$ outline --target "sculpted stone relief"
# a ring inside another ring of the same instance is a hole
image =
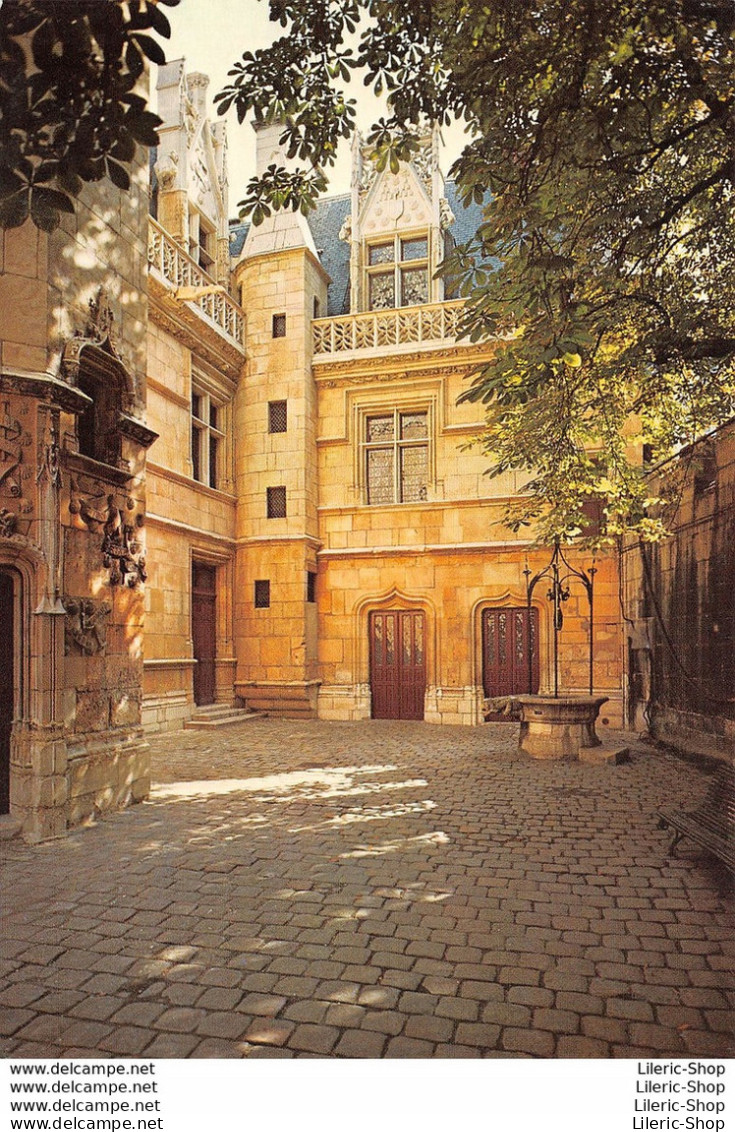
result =
[[[109,603],[86,598],[76,598],[65,596],[62,602],[66,610],[65,631],[65,655],[77,654],[87,656],[104,654],[107,640],[107,621],[112,608]]]
[[[77,478],[71,476],[69,510],[90,533],[102,535],[100,550],[103,567],[109,570],[109,582],[110,586],[123,585],[133,588],[146,580],[145,552],[138,533],[144,525],[144,518],[141,512],[132,517],[136,504],[130,496],[125,499],[124,506],[120,506],[116,495],[106,490],[100,481],[90,481],[85,488]]]
[[[27,491],[34,486],[29,482],[32,478],[32,467],[26,455],[33,442],[32,434],[20,418],[28,414],[29,406],[24,403],[15,408],[11,400],[0,401],[0,501],[4,497],[11,506],[0,503],[0,537],[9,538],[20,534],[18,523],[33,511],[34,504]]]

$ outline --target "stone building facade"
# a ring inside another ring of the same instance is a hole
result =
[[[7,626],[0,657],[0,806],[31,840],[53,836],[104,809],[144,797],[149,780],[144,732],[178,727],[212,704],[331,719],[406,718],[454,724],[481,724],[486,696],[552,688],[552,611],[542,584],[526,609],[526,579],[547,564],[550,553],[508,532],[501,517],[524,486],[514,475],[488,478],[486,456],[470,443],[483,425],[479,409],[456,400],[493,344],[472,345],[459,337],[460,304],[435,274],[453,240],[466,238],[480,213],[462,209],[440,170],[438,133],[425,133],[412,163],[378,174],[359,138],[354,147],[351,192],[322,201],[313,216],[277,212],[257,228],[229,222],[225,135],[207,116],[207,80],[174,61],[159,70],[160,145],[150,168],[137,167],[131,194],[103,183],[86,188],[78,213],[49,238],[30,225],[4,234],[1,288],[0,462],[0,601]],[[622,636],[615,561],[595,562],[594,690],[609,697],[601,726],[618,726],[622,718]],[[565,606],[559,682],[566,690],[587,690],[589,611],[583,593],[572,586]],[[283,160],[276,126],[258,130],[257,162]]]
[[[379,175],[359,139],[354,146],[352,192],[322,201],[308,220],[295,212],[276,212],[256,228],[234,223],[231,230],[230,288],[246,330],[228,336],[203,297],[179,301],[190,278],[202,290],[226,279],[219,259],[200,271],[181,255],[198,251],[185,220],[220,236],[227,201],[217,133],[206,123],[202,79],[171,63],[161,75],[165,124],[156,165],[158,219],[151,246],[148,406],[150,426],[161,434],[148,465],[150,576],[147,598],[144,718],[151,728],[175,727],[206,703],[238,704],[266,712],[350,720],[385,716],[461,724],[482,722],[485,695],[552,687],[551,609],[540,586],[528,619],[525,579],[548,562],[548,553],[510,535],[501,520],[507,504],[523,487],[515,476],[487,478],[485,455],[466,447],[483,424],[477,408],[456,402],[471,372],[493,348],[461,342],[458,331],[461,305],[435,275],[453,238],[463,238],[479,220],[479,211],[464,211],[440,171],[438,134],[427,131],[412,163]],[[604,719],[612,727],[621,720],[621,636],[615,565],[607,559],[596,563],[595,688],[611,698]],[[565,610],[561,686],[586,690],[589,618],[585,595],[572,589]],[[257,128],[257,167],[287,162],[274,124]],[[529,675],[529,634],[534,633],[535,659]],[[220,316],[231,308],[221,294]],[[160,244],[175,248],[161,258]]]
[[[146,425],[146,242],[148,219],[147,171],[140,163],[127,194],[104,182],[85,189],[75,215],[49,236],[30,224],[2,233],[2,274],[0,281],[0,609],[2,656],[0,663],[0,815],[32,841],[55,836],[100,810],[143,798],[150,787],[147,749],[140,721],[145,567],[145,454],[155,436]]]

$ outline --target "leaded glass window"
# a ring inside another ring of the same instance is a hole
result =
[[[366,280],[367,302],[369,310],[393,309],[398,306],[419,305],[429,302],[428,241],[427,236],[414,236],[407,238],[395,237],[389,241],[381,241],[367,245],[366,264]]]
[[[401,411],[396,409],[389,414],[382,413],[366,417],[364,435],[364,469],[366,502],[371,505],[418,502],[426,499],[429,474],[429,453],[428,414],[426,410]]]
[[[192,391],[191,404],[191,449],[192,475],[194,479],[212,488],[219,488],[222,476],[222,458],[224,443],[224,406],[213,399],[205,389],[194,387]]]

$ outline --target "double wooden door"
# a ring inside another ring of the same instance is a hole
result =
[[[426,679],[425,619],[423,612],[410,610],[389,610],[372,613],[370,619],[370,669],[373,719],[423,720]]]
[[[216,618],[216,568],[195,561],[192,565],[192,632],[194,657],[197,663],[194,668],[193,687],[195,704],[199,706],[213,703],[215,699]]]
[[[11,735],[15,701],[14,680],[14,588],[12,575],[6,571],[0,571],[0,814],[9,813],[10,789],[10,757]]]
[[[518,608],[497,608],[484,610],[482,621],[483,677],[484,694],[489,697],[501,697],[537,692],[539,684],[538,631],[538,614],[536,609]]]

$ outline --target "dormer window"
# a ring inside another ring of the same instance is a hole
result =
[[[372,242],[367,245],[366,262],[366,280],[367,302],[369,310],[391,309],[400,306],[420,305],[429,302],[428,249],[428,237],[420,234],[407,237],[396,236],[390,239]]]

